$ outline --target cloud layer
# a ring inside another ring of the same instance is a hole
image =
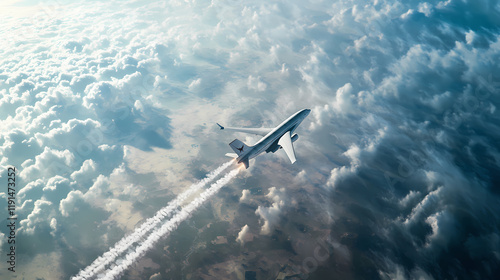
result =
[[[330,257],[306,272],[312,277],[332,276],[360,278],[492,278],[500,273],[499,213],[500,195],[499,109],[500,6],[497,1],[468,2],[451,0],[436,2],[381,0],[371,2],[351,1],[233,2],[172,1],[166,4],[146,1],[41,4],[27,17],[7,18],[0,31],[8,39],[0,42],[0,170],[3,175],[8,165],[19,168],[18,214],[20,219],[19,241],[23,246],[18,253],[29,259],[54,252],[60,256],[59,270],[65,279],[77,273],[141,220],[166,204],[156,199],[153,190],[167,187],[167,183],[191,181],[222,161],[231,137],[220,133],[209,123],[216,121],[233,126],[274,126],[299,109],[310,108],[313,112],[299,128],[300,138],[296,145],[298,162],[290,167],[285,158],[274,155],[258,157],[247,173],[240,209],[248,214],[236,222],[232,240],[236,240],[244,227],[263,233],[250,244],[235,244],[234,255],[245,249],[262,255],[258,243],[284,235],[293,252],[283,250],[279,254],[304,274],[304,260],[315,259],[313,251],[302,250],[301,242],[316,237],[323,240],[326,233],[334,242],[326,247]],[[250,145],[258,138],[237,136]],[[140,161],[136,149],[144,151],[146,160]],[[6,196],[1,196],[0,207],[6,207]],[[154,162],[146,172],[139,166]],[[48,244],[41,249],[34,244]],[[265,195],[256,193],[259,186]]]

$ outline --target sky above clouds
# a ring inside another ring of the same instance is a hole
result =
[[[150,217],[182,190],[227,160],[223,155],[230,151],[227,144],[236,137],[249,145],[259,139],[250,135],[230,135],[219,132],[214,122],[232,126],[272,127],[302,108],[313,110],[297,131],[301,137],[294,143],[298,161],[292,166],[283,154],[260,156],[205,208],[214,223],[225,223],[228,249],[220,264],[230,260],[238,266],[258,263],[273,271],[266,257],[273,254],[277,272],[285,263],[309,279],[335,278],[408,279],[492,279],[500,273],[500,114],[500,66],[500,5],[498,1],[317,1],[164,1],[90,1],[74,3],[67,1],[10,1],[1,7],[0,73],[0,171],[4,179],[8,165],[18,168],[17,198],[19,274],[27,278],[67,279],[92,262],[140,222]],[[163,253],[163,247],[175,247],[182,235],[174,233],[146,258],[160,264],[144,272],[169,277],[176,275],[174,254]],[[203,263],[198,267],[184,265],[193,276],[209,275],[216,263]],[[318,259],[313,250],[322,243],[329,244],[327,258]],[[210,258],[210,251],[190,245],[199,258]],[[0,190],[0,208],[7,209],[7,195]],[[312,258],[316,261],[315,269],[303,265]],[[206,219],[200,213],[192,223]],[[189,222],[180,232],[193,227]],[[7,246],[2,242],[2,256]]]

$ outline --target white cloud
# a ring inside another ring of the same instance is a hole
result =
[[[227,144],[214,135],[206,120],[233,120],[244,125],[276,124],[299,108],[312,108],[312,113],[298,131],[302,135],[296,146],[301,166],[293,165],[286,168],[302,170],[296,184],[333,186],[339,201],[345,195],[374,215],[374,230],[390,217],[400,221],[384,209],[401,209],[411,228],[421,226],[436,227],[429,239],[430,248],[450,232],[443,230],[459,216],[453,209],[459,202],[466,205],[479,224],[483,223],[481,213],[497,213],[495,195],[487,195],[494,182],[499,154],[493,139],[498,139],[496,82],[497,67],[494,62],[500,50],[495,21],[497,11],[481,1],[442,1],[436,4],[393,1],[356,2],[291,1],[285,4],[261,2],[230,6],[223,2],[191,2],[115,4],[95,2],[92,6],[73,4],[52,18],[34,24],[28,19],[20,18],[0,26],[0,34],[13,34],[11,39],[0,42],[4,54],[0,60],[0,172],[7,165],[21,166],[19,176],[26,184],[19,192],[25,226],[31,230],[54,223],[58,234],[69,236],[80,228],[68,228],[66,223],[83,207],[96,210],[90,199],[102,200],[107,211],[115,211],[121,204],[139,199],[142,188],[123,165],[125,153],[133,157],[126,145],[145,150],[149,165],[140,170],[158,175],[168,170],[186,170],[184,163],[200,160],[204,169],[228,149]],[[286,196],[275,189],[269,195],[271,206],[257,208],[257,213],[263,222],[263,231],[269,232],[278,221]],[[399,176],[399,164],[414,148],[425,155],[424,166],[417,166],[406,176]],[[405,271],[408,277],[428,277],[419,269],[419,254],[415,253],[415,270],[404,267],[390,270],[394,277]],[[347,196],[353,180],[366,186],[366,193]],[[168,171],[175,182],[193,180],[184,173]],[[163,154],[151,147],[170,148],[168,139],[172,134],[178,144]],[[467,197],[490,201],[480,211]],[[404,232],[416,244],[424,238],[410,230]],[[396,185],[386,187],[384,174],[395,175]],[[479,248],[487,239],[470,240],[469,248]],[[344,209],[338,212],[349,211],[348,206],[329,201],[323,203]],[[174,128],[165,115],[177,115]],[[275,161],[272,156],[259,158],[259,163]],[[485,227],[482,236],[495,235]],[[60,213],[48,210],[59,205]],[[370,212],[374,200],[379,208]],[[473,23],[467,17],[484,19]],[[486,269],[478,274],[488,278]],[[468,171],[460,171],[466,162]],[[341,180],[347,188],[339,188]]]
[[[248,225],[244,225],[238,234],[236,241],[240,243],[243,247],[245,243],[251,240],[250,229]]]
[[[261,92],[265,91],[267,87],[265,83],[261,81],[261,77],[253,77],[251,74],[248,78],[248,80],[247,85],[249,89],[255,90]]]
[[[441,9],[449,5],[452,1],[453,0],[448,0],[444,1],[441,1],[435,6],[439,9]]]
[[[433,8],[432,4],[430,4],[426,2],[422,3],[419,3],[418,7],[418,11],[421,13],[425,14],[426,17],[430,17],[432,13]]]
[[[50,233],[52,236],[56,236],[55,235],[57,231],[57,222],[56,218],[52,218],[50,222],[50,228],[52,229]]]
[[[193,80],[188,87],[190,90],[194,90],[200,86],[202,80],[200,79],[202,78],[198,78],[198,79]]]
[[[244,189],[242,192],[242,194],[239,200],[241,202],[245,202],[249,199],[250,193],[251,192],[247,189]]]
[[[281,209],[284,205],[284,199],[283,201],[285,189],[283,188],[279,189],[279,190],[275,187],[271,187],[268,194],[265,196],[274,201],[270,207],[264,207],[259,205],[255,213],[260,217],[262,221],[261,234],[265,235],[269,235],[272,231],[278,222],[280,218]]]
[[[399,201],[400,205],[403,207],[408,207],[408,205],[414,201],[420,194],[420,192],[411,190],[404,198]]]
[[[89,204],[92,203],[92,204],[105,206],[105,203],[102,202],[106,196],[106,193],[109,188],[110,184],[109,179],[103,175],[99,175],[96,179],[94,183],[83,196],[83,197]]]
[[[475,36],[476,36],[474,31],[470,30],[466,33],[466,40],[467,44],[471,45],[474,41]]]
[[[70,176],[73,181],[75,181],[80,184],[89,180],[89,179],[93,179],[98,175],[97,171],[97,163],[91,159],[90,159],[83,161],[81,168],[78,170],[73,172]]]
[[[47,182],[43,190],[43,198],[55,204],[56,204],[62,199],[66,197],[68,193],[73,189],[68,179],[57,175],[47,180]]]
[[[402,14],[401,17],[402,19],[406,19],[414,13],[414,10],[413,9],[409,9],[406,13]]]
[[[43,189],[45,185],[43,180],[41,179],[37,179],[37,180],[29,182],[29,183],[20,190],[19,190],[18,194],[18,198],[22,200],[24,200],[28,198],[33,198],[33,197],[37,199],[41,197],[43,193]]]
[[[356,167],[354,166],[350,167],[342,166],[341,167],[337,167],[331,170],[331,172],[327,185],[333,188],[337,187],[338,182],[344,178],[346,178],[356,172]]]
[[[336,95],[336,99],[334,105],[338,113],[345,114],[353,113],[353,111],[356,107],[355,96],[353,92],[353,88],[351,84],[347,83],[342,87],[337,90]]]
[[[74,190],[69,193],[66,198],[62,199],[60,202],[59,206],[59,210],[63,216],[68,217],[72,212],[79,211],[77,204],[84,201],[84,196],[82,192],[78,190]]]
[[[413,208],[411,213],[404,222],[406,225],[411,224],[422,220],[422,216],[428,213],[433,213],[439,205],[439,200],[441,196],[442,187],[430,192]]]
[[[21,227],[19,229],[19,233],[33,234],[38,227],[50,227],[50,217],[54,215],[54,210],[51,202],[44,200],[37,200],[34,205],[35,205],[33,211],[28,215],[26,219],[21,220],[20,223]]]
[[[426,218],[426,223],[430,225],[432,229],[432,233],[426,237],[426,241],[427,241],[425,246],[433,249],[438,248],[442,250],[447,250],[449,244],[455,242],[455,233],[461,228],[455,225],[455,218],[450,215],[446,210],[444,210]]]
[[[40,178],[49,178],[53,176],[58,174],[62,174],[66,173],[71,170],[72,165],[74,160],[74,155],[68,150],[57,150],[45,147],[43,152],[35,157],[35,161],[29,160],[25,161],[22,166],[23,168],[19,175],[23,179],[28,182]]]

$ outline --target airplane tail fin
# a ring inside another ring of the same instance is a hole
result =
[[[230,146],[237,155],[239,156],[249,151],[251,148],[252,147],[248,146],[241,141],[237,139],[236,139],[229,143]]]

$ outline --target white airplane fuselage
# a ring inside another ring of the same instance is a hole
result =
[[[304,109],[297,112],[284,121],[279,125],[273,129],[262,138],[258,142],[252,146],[248,150],[241,153],[235,160],[239,163],[246,162],[248,165],[248,160],[254,158],[263,152],[275,152],[282,147],[278,143],[281,138],[288,132],[292,135],[292,134],[301,122],[307,117],[311,110],[309,109]],[[291,137],[291,142],[298,140],[298,135],[296,134]]]

